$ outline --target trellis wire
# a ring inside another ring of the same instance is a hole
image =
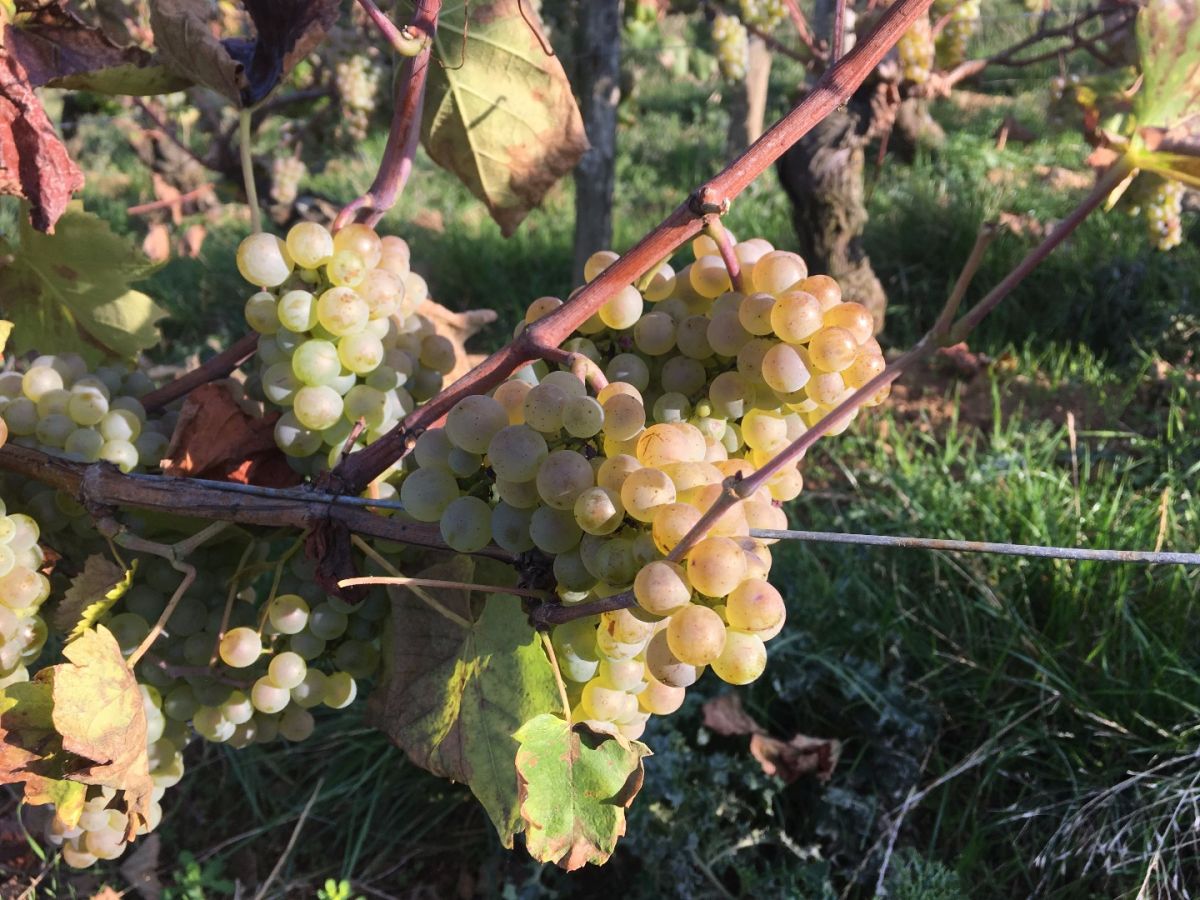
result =
[[[750,529],[750,535],[755,538],[933,550],[986,553],[1001,555],[1121,563],[1168,564],[1191,566],[1200,565],[1200,553],[1076,548],[994,542],[925,538],[919,537],[794,530]]]
[[[1122,563],[1164,564],[1200,566],[1200,553],[1077,548],[992,542],[835,532],[791,530],[750,529],[750,536],[756,538],[947,551],[987,553],[999,555]],[[217,490],[280,499],[335,505],[339,504],[401,511],[405,508],[400,501],[320,493],[303,488],[276,488],[203,479],[188,479],[192,482]],[[149,482],[172,480],[163,476],[137,474],[128,477]]]

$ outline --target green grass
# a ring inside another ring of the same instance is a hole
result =
[[[886,887],[896,898],[1091,897],[1173,896],[1200,867],[1194,836],[1200,685],[1198,574],[1184,570],[789,543],[775,547],[777,582],[788,587],[790,627],[772,647],[767,676],[741,693],[748,709],[774,734],[834,737],[845,746],[829,785],[804,778],[790,786],[764,775],[741,739],[717,737],[702,727],[701,703],[721,690],[706,680],[677,715],[653,722],[646,738],[655,751],[621,848],[609,868],[566,876],[502,849],[467,790],[421,772],[356,720],[328,714],[311,742],[281,749],[198,747],[189,752],[189,777],[168,797],[161,862],[168,881],[192,877],[178,861],[186,848],[219,879],[259,882],[275,864],[313,791],[320,790],[274,886],[280,895],[312,896],[327,877],[350,879],[360,892],[391,896],[570,897],[870,896],[899,808],[915,792],[924,792],[899,824]],[[877,411],[841,438],[818,445],[805,466],[810,487],[789,512],[796,527],[1051,544],[1143,548],[1200,546],[1198,388],[1182,368],[1160,378],[1150,353],[1184,362],[1199,320],[1200,249],[1194,238],[1168,255],[1151,251],[1140,224],[1113,212],[1085,224],[970,340],[998,361],[969,384],[937,375],[951,396]],[[994,79],[988,89],[1014,97],[1010,107],[937,108],[950,137],[942,153],[872,170],[867,247],[892,301],[885,343],[902,347],[930,325],[982,223],[1002,212],[1027,213],[1043,222],[1066,213],[1082,193],[1055,188],[1033,173],[1034,166],[1080,167],[1087,148],[1068,126],[1044,115],[1046,71]],[[498,346],[530,298],[570,290],[571,188],[567,182],[506,242],[465,191],[422,157],[402,203],[383,226],[405,235],[438,300],[455,309],[493,307],[502,317],[480,346]],[[710,85],[659,77],[649,61],[620,138],[615,245],[626,248],[722,164],[725,124]],[[171,358],[240,333],[242,293],[231,258],[244,224],[213,222],[200,260],[173,260],[151,281],[151,290],[175,315],[160,355]],[[97,127],[82,137],[99,172],[86,191],[88,207],[137,232],[124,208],[148,198],[148,184],[127,150]],[[728,222],[735,233],[792,245],[787,202],[769,172],[734,203]],[[340,203],[366,187],[382,144],[377,134],[360,151],[310,179],[307,188]],[[1003,236],[992,246],[967,299],[978,298],[1032,246],[1032,239]],[[1009,110],[1039,131],[1036,141],[996,151],[992,134]],[[780,107],[795,74],[780,66],[772,93]],[[1071,453],[1065,412],[1078,414],[1077,449]]]

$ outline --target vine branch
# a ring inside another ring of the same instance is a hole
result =
[[[157,411],[202,385],[225,377],[254,354],[259,338],[257,333],[251,332],[240,339],[196,368],[165,384],[141,398],[142,405],[149,412]]]

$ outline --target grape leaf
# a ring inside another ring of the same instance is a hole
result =
[[[71,159],[34,91],[23,65],[0,42],[0,195],[10,195],[25,199],[30,203],[30,217],[33,227],[43,232],[51,231],[68,205],[71,195],[84,185],[83,173]]]
[[[512,735],[524,722],[560,705],[554,672],[516,597],[488,595],[478,616],[466,590],[440,590],[432,594],[441,611],[405,587],[390,587],[393,609],[391,632],[387,637],[386,672],[369,701],[368,715],[373,725],[386,733],[416,764],[436,774],[467,784],[488,812],[504,846],[511,847],[514,835],[521,829],[515,766],[517,744]],[[511,578],[511,569],[494,566],[494,574],[476,576],[475,562],[467,556],[458,556],[420,573],[424,577],[470,583],[476,577],[491,584],[504,573]]]
[[[537,206],[557,180],[572,169],[588,147],[580,112],[559,59],[543,50],[545,39],[532,6],[519,0],[487,0],[483,2],[453,2],[443,5],[433,51],[441,64],[430,67],[424,110],[423,143],[431,158],[458,177],[477,198],[483,201],[506,237],[512,234],[531,209]]]
[[[144,95],[172,92],[189,86],[190,82],[169,72],[146,51],[137,47],[121,47],[109,38],[101,29],[88,25],[60,0],[18,0],[16,25],[5,28],[5,44],[8,50],[24,67],[33,86],[49,85],[60,88],[89,90],[102,93]]]
[[[100,618],[128,591],[137,567],[137,560],[128,570],[100,555],[94,554],[86,558],[83,571],[71,580],[71,587],[67,589],[55,612],[55,629],[67,634],[67,641],[75,640],[98,623]]]
[[[147,727],[141,692],[111,633],[100,625],[63,648],[66,663],[41,669],[31,682],[11,685],[0,692],[0,783],[23,783],[26,799],[32,803],[55,803],[58,815],[67,827],[73,827],[81,812],[86,785],[107,786],[121,792],[129,817],[129,838],[147,815],[153,792],[147,757]]]
[[[1138,129],[1129,154],[1136,166],[1200,187],[1200,0],[1151,0],[1138,14],[1137,34],[1143,82],[1134,100]]]
[[[542,714],[524,724],[514,735],[520,744],[516,759],[519,782],[520,812],[525,824],[527,850],[537,861],[555,863],[570,872],[589,863],[600,865],[607,861],[626,828],[625,812],[642,786],[644,774],[642,759],[651,752],[645,745],[613,734],[596,732],[581,723],[573,726],[556,715]]]
[[[253,40],[233,37],[221,41],[208,26],[209,3],[205,0],[156,0],[151,5],[151,22],[156,44],[166,66],[178,75],[216,90],[236,106],[252,107],[268,95],[293,66],[317,45],[337,19],[338,0],[245,0],[244,4],[254,23],[256,34]]]
[[[43,235],[23,223],[13,261],[0,270],[0,310],[15,323],[13,342],[15,352],[49,348],[57,352],[75,351],[96,363],[105,355],[132,358],[161,339],[155,322],[167,314],[144,293],[129,288],[130,283],[145,278],[156,269],[139,250],[112,232],[107,222],[75,206],[61,217],[55,235]],[[0,253],[15,251],[0,240]]]

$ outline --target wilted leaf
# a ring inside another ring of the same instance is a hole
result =
[[[302,479],[289,465],[274,440],[274,426],[279,414],[260,417],[252,416],[238,405],[225,383],[212,383],[195,388],[187,397],[161,466],[165,474],[178,477],[197,477],[277,487],[295,486]]]
[[[600,865],[607,861],[626,828],[625,812],[642,786],[644,774],[642,759],[650,753],[646,745],[611,734],[598,733],[581,724],[573,726],[558,716],[543,713],[522,726],[515,734],[520,744],[516,759],[519,780],[520,812],[525,825],[527,850],[537,861],[553,862],[570,872],[589,863]]]
[[[452,311],[432,300],[427,299],[418,307],[417,312],[434,324],[437,334],[447,338],[455,346],[455,368],[445,378],[446,386],[452,384],[485,359],[485,354],[468,352],[466,342],[487,325],[496,321],[498,315],[495,310],[487,309],[470,310],[462,313]]]
[[[128,286],[150,275],[156,268],[135,247],[113,233],[105,220],[74,207],[61,217],[55,235],[43,235],[24,223],[20,230],[20,244],[11,263],[0,270],[0,308],[16,325],[13,337],[14,350],[19,353],[35,349],[79,352],[92,362],[102,360],[103,352],[129,359],[160,341],[156,322],[167,314],[145,294]]]
[[[12,331],[13,323],[7,320],[0,320],[0,354],[3,354]]]
[[[70,663],[53,667],[53,723],[62,740],[62,749],[95,764],[71,772],[68,779],[88,784],[111,787],[124,793],[130,816],[130,838],[137,829],[137,819],[146,817],[153,790],[147,759],[147,727],[141,692],[112,635],[102,625],[64,646],[63,653]]]
[[[160,900],[163,894],[163,887],[158,871],[161,848],[161,839],[158,834],[152,833],[138,841],[132,852],[123,857],[120,864],[120,873],[144,900]]]
[[[441,776],[466,783],[486,809],[505,846],[511,848],[514,834],[521,829],[517,791],[515,731],[528,720],[560,705],[554,672],[516,597],[477,595],[484,606],[477,618],[469,594],[461,590],[427,591],[458,623],[405,587],[389,587],[393,606],[390,640],[386,645],[386,674],[370,700],[368,712],[371,723],[389,736],[417,765]],[[420,573],[424,577],[470,583],[475,580],[475,563],[470,557],[460,556]],[[498,575],[480,576],[480,580],[492,583]]]
[[[30,84],[23,66],[0,44],[0,195],[13,195],[29,201],[32,226],[42,232],[51,231],[67,207],[71,194],[83,186],[84,180],[82,172],[71,159],[49,120],[41,103]]]
[[[128,571],[101,555],[93,554],[86,559],[83,571],[71,580],[71,585],[66,591],[55,612],[55,629],[60,632],[68,633],[67,641],[74,640],[98,623],[99,619],[126,593],[131,585],[137,565],[136,559]]]
[[[212,88],[236,105],[247,107],[257,104],[271,92],[292,67],[318,44],[337,18],[338,0],[247,0],[244,4],[254,23],[256,34],[252,39],[233,37],[222,40],[214,35],[208,24],[209,4],[206,0],[156,0],[151,5],[151,21],[156,43],[165,62],[175,73]]]
[[[32,681],[11,685],[0,692],[0,783],[23,783],[27,801],[36,804],[54,803],[58,817],[68,827],[73,827],[83,807],[86,785],[108,786],[122,793],[129,816],[130,838],[147,813],[153,790],[147,759],[147,728],[140,690],[111,633],[100,626],[63,648],[67,663],[41,669]]]
[[[224,42],[227,50],[243,64],[248,82],[242,93],[242,103],[248,107],[264,99],[294,65],[314,49],[337,19],[339,2],[335,0],[242,0],[255,26],[256,36],[253,40],[230,39]]]
[[[209,3],[204,0],[155,0],[150,6],[150,19],[156,45],[166,67],[177,75],[213,89],[234,104],[240,107],[242,91],[249,85],[243,64],[233,57],[208,26]]]
[[[521,0],[478,0],[472,3],[452,2],[442,6],[434,52],[441,65],[431,65],[425,103],[423,142],[428,153],[436,162],[456,175],[487,207],[505,235],[511,235],[530,210],[539,205],[548,190],[579,161],[588,146],[582,120],[569,83],[557,57],[548,55],[543,47],[544,38],[532,4]]]
[[[6,27],[5,43],[8,50],[24,67],[33,86],[49,85],[62,88],[87,90],[101,93],[144,95],[166,93],[186,88],[190,82],[172,74],[156,63],[149,53],[139,48],[118,46],[101,29],[88,25],[59,0],[22,0],[18,5],[17,25]]]
[[[739,694],[727,693],[707,701],[703,707],[704,726],[716,733],[726,736],[750,735],[749,749],[751,754],[760,764],[765,774],[778,777],[789,784],[804,774],[815,774],[822,782],[829,779],[840,755],[841,746],[839,741],[798,735],[787,741],[774,737],[745,710]]]
[[[1151,0],[1138,14],[1137,34],[1143,83],[1134,101],[1139,131],[1131,149],[1131,157],[1138,167],[1200,186],[1200,13],[1199,0]]]

